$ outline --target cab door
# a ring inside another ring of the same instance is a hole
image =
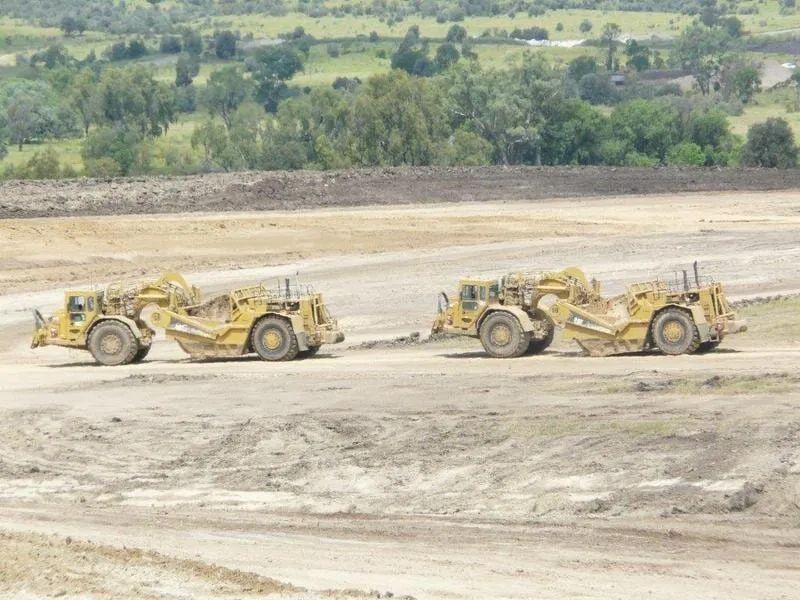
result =
[[[66,315],[67,319],[65,324],[67,329],[65,337],[71,341],[78,341],[84,336],[89,326],[93,321],[97,314],[98,306],[98,299],[96,294],[81,292],[71,292],[66,295]]]
[[[465,283],[461,285],[460,296],[460,312],[458,322],[460,327],[465,330],[472,328],[486,307],[487,299],[487,286],[474,283]]]

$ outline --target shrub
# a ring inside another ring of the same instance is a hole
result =
[[[706,156],[702,148],[697,144],[690,142],[684,142],[672,147],[668,153],[667,160],[668,164],[678,166],[703,166],[706,161]]]
[[[102,178],[108,178],[120,176],[122,174],[122,170],[119,164],[112,158],[105,157],[105,158],[92,159],[84,160],[85,164],[86,172],[89,177]]]
[[[769,118],[765,122],[751,126],[747,134],[747,140],[742,151],[742,164],[749,166],[776,168],[797,167],[798,149],[795,143],[793,133],[786,121],[781,118]]]

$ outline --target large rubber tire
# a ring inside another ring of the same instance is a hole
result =
[[[513,358],[521,356],[526,352],[529,346],[530,336],[528,332],[523,331],[518,319],[512,315],[504,312],[497,312],[489,315],[480,326],[479,336],[486,352],[491,356],[497,358]]]
[[[266,317],[258,322],[251,333],[251,341],[253,349],[264,361],[286,361],[294,359],[298,354],[299,350],[297,340],[292,327],[288,321],[275,317]]]
[[[676,355],[695,352],[700,345],[700,337],[692,317],[686,311],[675,308],[668,308],[657,315],[651,326],[651,334],[654,345],[665,354]]]
[[[534,314],[534,318],[545,321],[548,325],[548,331],[545,337],[540,339],[531,338],[527,349],[526,354],[538,354],[542,352],[550,346],[554,338],[555,332],[555,326],[552,320],[549,316],[539,309],[538,308]]]
[[[131,362],[136,363],[142,362],[149,352],[152,346],[140,346],[134,357]]]
[[[98,363],[108,366],[116,366],[128,364],[133,361],[139,348],[138,343],[136,339],[128,326],[118,321],[109,320],[99,323],[91,330],[88,341],[89,351]]]

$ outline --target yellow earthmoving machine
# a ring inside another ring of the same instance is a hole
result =
[[[198,289],[190,286],[179,273],[167,272],[156,280],[128,286],[119,282],[108,285],[105,290],[79,289],[65,292],[63,309],[58,310],[48,319],[44,319],[38,310],[34,310],[35,330],[32,342],[32,348],[51,345],[88,350],[99,363],[106,365],[121,365],[143,360],[150,350],[154,332],[142,318],[142,310],[149,306],[155,306],[179,310],[186,306],[197,304],[201,298]]]
[[[158,308],[147,316],[150,326],[164,329],[168,337],[176,340],[182,349],[194,358],[233,357],[254,352],[264,360],[271,361],[292,360],[301,353],[309,356],[316,353],[321,345],[343,342],[344,335],[328,311],[321,294],[293,285],[287,279],[284,286],[279,286],[274,290],[258,285],[235,289],[228,294],[216,297],[203,304],[179,309],[164,307]]]
[[[111,284],[104,290],[70,290],[65,293],[64,307],[46,321],[38,311],[33,311],[36,325],[31,347],[54,345],[86,350],[102,365],[121,365],[141,361],[149,352],[156,329],[162,329],[194,358],[234,356],[255,352],[265,360],[292,360],[302,351],[311,356],[323,344],[343,341],[344,336],[328,312],[320,294],[290,289],[288,279],[284,292],[273,292],[260,285],[237,289],[202,304],[199,289],[189,286],[179,273],[166,273],[156,280],[127,286],[120,283]]]
[[[432,333],[447,333],[478,337],[487,353],[493,357],[508,358],[541,352],[551,344],[556,326],[563,329],[565,339],[574,339],[588,355],[599,356],[655,349],[667,354],[697,353],[716,348],[725,335],[746,330],[746,323],[730,308],[720,283],[701,284],[695,262],[694,269],[695,285],[690,285],[687,273],[683,271],[683,281],[671,286],[660,280],[631,284],[622,295],[604,299],[597,281],[589,282],[581,270],[574,268],[534,275],[514,273],[497,280],[479,279],[462,279],[455,299],[451,302],[445,293],[440,294],[439,311],[432,328]]]

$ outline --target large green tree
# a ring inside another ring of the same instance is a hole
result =
[[[215,71],[209,76],[206,87],[202,95],[202,101],[210,113],[219,115],[225,124],[226,128],[230,128],[232,115],[241,104],[251,96],[252,88],[252,82],[244,77],[240,69],[234,66],[227,66]]]
[[[730,38],[726,31],[719,27],[706,27],[699,23],[694,23],[686,28],[681,34],[676,43],[674,51],[674,59],[683,68],[689,71],[695,79],[698,87],[702,94],[707,95],[712,89],[712,85],[719,75],[729,44]]]
[[[303,55],[290,44],[280,44],[280,45],[264,48],[258,51],[249,65],[256,87],[255,95],[257,100],[261,102],[267,112],[275,112],[281,99],[287,96],[288,88],[286,82],[303,69]]]
[[[354,162],[361,165],[428,165],[434,163],[437,145],[448,135],[447,117],[439,89],[429,81],[411,76],[401,70],[372,77],[362,86],[353,106],[348,125],[352,135],[351,150]]]

